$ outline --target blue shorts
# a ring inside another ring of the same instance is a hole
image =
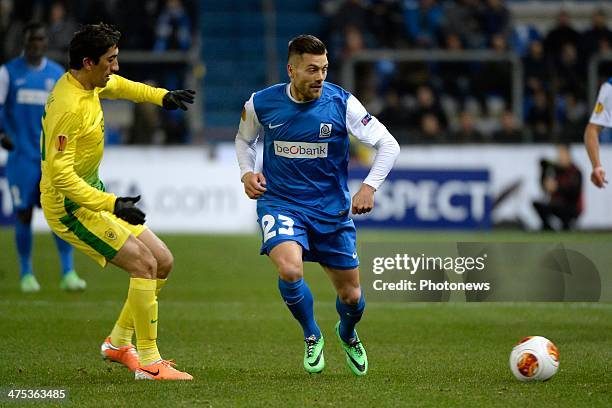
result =
[[[286,241],[295,241],[303,247],[303,261],[317,262],[334,269],[353,269],[359,266],[356,245],[356,231],[353,220],[346,216],[334,222],[307,215],[295,208],[267,204],[257,203],[258,222],[262,232],[262,244],[260,253],[268,255],[275,246]]]
[[[13,210],[17,211],[35,207],[40,207],[40,189],[41,171],[40,162],[24,156],[11,154],[6,167],[6,173],[9,184],[13,205]]]

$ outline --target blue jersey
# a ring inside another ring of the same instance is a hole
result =
[[[350,197],[347,183],[349,155],[349,137],[346,123],[347,103],[350,94],[337,85],[325,82],[321,97],[312,101],[301,103],[292,100],[287,93],[287,84],[279,84],[255,93],[252,99],[256,116],[264,131],[263,173],[266,179],[266,193],[258,200],[263,204],[283,203],[295,206],[316,216],[328,219],[337,219],[348,214],[350,206]]]
[[[41,120],[48,95],[53,88],[56,82],[65,71],[59,64],[44,58],[39,68],[28,65],[24,57],[18,57],[8,62],[0,68],[0,129],[4,130],[13,142],[15,149],[9,154],[28,158],[39,161],[40,157],[40,142]]]

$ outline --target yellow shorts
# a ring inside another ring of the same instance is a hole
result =
[[[148,228],[143,225],[131,225],[108,211],[96,212],[80,207],[73,211],[52,212],[44,211],[49,226],[59,237],[92,258],[103,267],[112,259],[125,243],[130,235],[138,236]]]

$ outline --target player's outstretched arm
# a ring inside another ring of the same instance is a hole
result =
[[[599,188],[604,188],[607,183],[606,175],[600,161],[599,152],[599,134],[603,127],[593,123],[589,123],[586,127],[584,135],[584,139],[588,155],[592,165],[591,182]]]
[[[107,99],[126,99],[137,103],[146,102],[153,103],[168,110],[175,110],[177,109],[188,110],[188,104],[193,104],[196,92],[192,90],[179,90],[169,91],[163,88],[157,88],[143,83],[132,81],[115,74],[113,74],[105,87],[100,92],[99,97]]]
[[[145,213],[137,207],[134,204],[140,200],[141,196],[140,195],[135,197],[118,197],[115,202],[114,209],[114,214],[118,217],[133,225],[139,225],[145,223]]]

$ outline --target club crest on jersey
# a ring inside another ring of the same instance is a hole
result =
[[[67,144],[67,136],[63,135],[58,135],[55,142],[55,146],[58,152],[64,152]]]
[[[332,124],[330,123],[320,123],[320,130],[319,137],[322,138],[330,137],[331,136],[332,128]]]
[[[372,117],[368,112],[361,120],[362,125],[365,126],[371,121]]]

